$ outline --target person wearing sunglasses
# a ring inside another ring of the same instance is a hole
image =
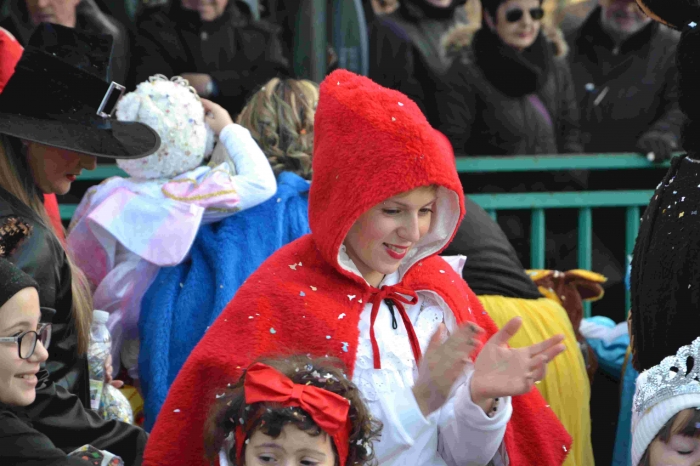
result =
[[[543,33],[542,21],[544,14],[541,0],[482,0],[483,16],[481,29],[475,30],[468,26],[455,28],[444,39],[445,53],[455,59],[440,85],[436,97],[438,113],[435,117],[438,127],[450,140],[457,155],[527,155],[567,153],[580,153],[577,110],[568,66],[563,58],[566,47],[560,35]]]

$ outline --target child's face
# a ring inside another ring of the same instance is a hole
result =
[[[657,438],[650,444],[650,462],[651,466],[695,466],[700,465],[700,438],[686,436],[679,434],[675,434],[670,438],[668,444]]]
[[[48,354],[41,342],[37,341],[34,353],[26,360],[19,357],[18,343],[0,343],[0,402],[10,405],[19,406],[27,406],[33,402],[36,395],[37,373],[40,369],[40,364],[48,359]],[[0,337],[13,337],[30,330],[36,330],[40,319],[40,311],[38,294],[34,288],[25,288],[0,307]]]
[[[273,465],[278,466],[335,466],[335,457],[330,436],[324,434],[313,436],[301,430],[294,425],[286,424],[277,439],[266,435],[258,429],[250,438],[245,453],[245,466]]]

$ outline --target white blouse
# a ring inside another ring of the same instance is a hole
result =
[[[362,312],[359,325],[360,335],[353,380],[363,394],[372,415],[384,424],[380,440],[374,443],[376,458],[382,466],[398,465],[405,466],[458,466],[485,465],[492,461],[496,465],[508,464],[502,441],[512,412],[510,397],[501,399],[496,414],[491,419],[471,400],[470,387],[473,365],[468,366],[462,379],[456,383],[446,404],[425,419],[411,391],[418,373],[404,323],[395,309],[397,329],[392,329],[392,317],[386,303],[382,302],[375,324],[374,330],[380,353],[382,369],[374,370],[370,331],[371,304],[366,304]],[[404,306],[412,323],[423,353],[440,323],[444,321],[450,334],[456,329],[456,321],[451,310],[435,292],[417,290],[418,304]],[[395,285],[400,277],[397,272],[386,277],[381,285]]]

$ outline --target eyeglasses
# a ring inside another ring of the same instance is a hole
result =
[[[0,343],[18,343],[18,354],[21,359],[28,359],[34,354],[36,347],[37,341],[41,341],[42,345],[47,349],[51,341],[52,328],[51,324],[39,324],[36,332],[31,330],[14,337],[4,337],[0,338]]]
[[[506,12],[506,20],[511,23],[518,22],[523,18],[524,14],[524,10],[519,8],[515,8]],[[542,19],[545,13],[543,8],[537,7],[528,10],[530,16],[533,20],[537,21]]]

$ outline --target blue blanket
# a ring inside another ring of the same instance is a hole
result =
[[[139,323],[140,340],[139,375],[145,401],[145,428],[150,431],[165,399],[170,386],[190,353],[242,284],[271,254],[281,247],[310,232],[308,224],[308,197],[309,183],[295,174],[284,172],[278,176],[278,189],[276,195],[265,203],[234,215],[220,222],[201,227],[187,259],[176,267],[163,268],[143,299]]]

